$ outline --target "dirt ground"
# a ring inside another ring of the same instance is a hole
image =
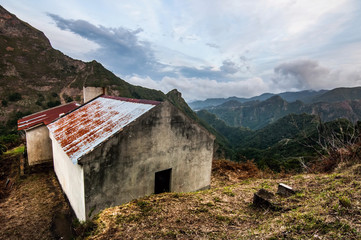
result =
[[[46,165],[39,167],[30,169],[26,169],[26,175],[21,177],[19,174],[19,155],[3,155],[1,161],[1,167],[0,190],[1,194],[0,203],[0,239],[72,239],[72,233],[71,224],[72,218],[71,211],[56,179],[52,166]]]

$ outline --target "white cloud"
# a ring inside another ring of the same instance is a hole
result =
[[[201,78],[187,78],[183,77],[179,78],[165,77],[160,80],[162,81],[156,81],[148,77],[143,78],[135,75],[133,76],[129,76],[125,79],[131,84],[144,86],[149,88],[161,90],[166,93],[175,88],[179,90],[187,101],[199,99],[204,99],[212,97],[221,97],[238,96],[249,97],[261,94],[270,90],[270,86],[261,78],[252,78],[243,80],[228,82],[218,82],[214,80]]]

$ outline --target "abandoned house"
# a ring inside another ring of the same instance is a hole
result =
[[[49,137],[49,132],[46,126],[47,125],[63,115],[71,111],[80,106],[81,105],[74,102],[64,105],[60,106],[49,109],[30,115],[18,120],[18,130],[24,130],[26,135],[26,144],[28,163],[30,166],[46,162],[51,162],[53,158],[52,146],[51,141]]]
[[[169,101],[162,102],[132,99],[102,95],[86,103],[80,107],[70,112],[47,126],[52,143],[54,169],[58,179],[77,217],[81,220],[86,220],[105,208],[118,205],[146,195],[170,191],[183,192],[194,191],[208,188],[210,184],[214,136],[209,133],[175,107]]]

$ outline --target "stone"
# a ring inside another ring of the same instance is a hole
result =
[[[274,208],[275,207],[273,203],[272,204],[272,200],[274,196],[274,194],[262,188],[258,192],[254,193],[253,204],[258,207],[270,208]]]
[[[288,197],[295,194],[295,191],[292,189],[293,188],[285,184],[281,183],[279,183],[278,187],[277,194],[281,196]]]

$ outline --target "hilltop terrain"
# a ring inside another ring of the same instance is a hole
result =
[[[352,168],[332,174],[312,174],[296,175],[288,178],[280,177],[239,180],[230,185],[214,185],[211,190],[194,193],[170,193],[146,197],[127,204],[104,210],[99,216],[92,221],[87,233],[88,239],[232,239],[360,239],[361,223],[358,218],[361,208],[358,198],[360,193],[360,183],[359,178],[360,164]],[[266,208],[257,208],[252,204],[253,194],[258,190],[262,188],[275,193],[279,182],[286,182],[299,192],[290,198],[276,197],[280,205],[280,210],[273,210]]]
[[[294,175],[278,174],[260,170],[251,162],[241,164],[223,160],[213,161],[211,189],[192,193],[167,193],[152,195],[118,206],[106,209],[89,221],[80,224],[71,217],[68,205],[51,168],[45,170],[28,172],[22,178],[18,174],[18,163],[12,164],[10,178],[12,183],[5,187],[3,175],[0,179],[0,190],[6,189],[6,194],[0,197],[0,208],[7,211],[1,211],[0,239],[69,239],[73,238],[78,239],[361,239],[361,223],[359,217],[361,213],[361,177],[360,148],[356,146],[353,148],[358,155],[355,159],[349,152],[344,152],[342,161],[337,160],[338,165],[334,171],[327,173],[306,173]],[[275,194],[279,183],[289,184],[297,193],[290,197],[275,196],[274,202],[279,205],[275,209],[253,205],[253,195],[262,188]],[[8,153],[2,160],[16,157],[18,153]]]

